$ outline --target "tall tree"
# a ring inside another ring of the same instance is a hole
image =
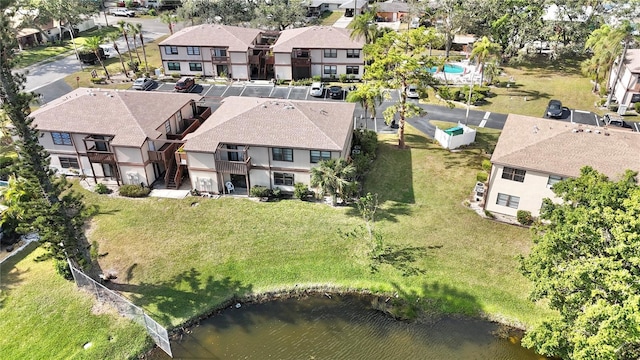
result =
[[[428,70],[435,65],[434,59],[426,55],[427,45],[435,41],[437,35],[433,32],[425,32],[423,28],[419,28],[400,33],[394,32],[386,33],[372,44],[364,45],[365,60],[370,63],[365,68],[364,79],[380,87],[400,90],[399,100],[384,111],[385,121],[389,124],[393,124],[397,113],[399,117],[398,130],[398,148],[405,148],[404,131],[406,118],[416,116],[424,113],[423,109],[412,103],[407,102],[406,88],[410,85],[417,85],[419,89],[436,84],[436,81]]]
[[[108,35],[107,40],[112,43],[113,49],[117,52],[119,60],[121,64],[123,73],[124,73],[126,77],[130,77],[126,69],[124,62],[122,58],[122,55],[117,44],[117,40],[120,36],[115,34],[111,33],[113,34]]]
[[[21,2],[20,6],[26,9],[31,9],[37,11],[37,19],[41,24],[51,21],[57,22],[60,35],[60,42],[62,42],[64,32],[63,29],[69,31],[73,40],[73,27],[83,21],[83,19],[99,12],[100,8],[100,4],[91,0],[31,0],[29,1]]]
[[[99,62],[105,73],[107,79],[111,79],[108,71],[101,56],[100,51],[100,46],[102,42],[102,38],[98,36],[92,36],[94,37],[87,38],[85,41],[85,46],[92,51],[97,58]]]
[[[501,46],[498,44],[491,41],[488,37],[484,36],[482,39],[474,43],[472,51],[470,57],[472,60],[476,60],[477,64],[482,67],[481,80],[481,85],[484,81],[484,77],[485,63],[488,60],[494,60],[498,58],[500,54],[501,50]]]
[[[24,220],[18,230],[22,233],[33,231],[38,233],[40,241],[53,257],[59,261],[64,260],[67,256],[82,263],[81,259],[86,259],[84,248],[81,244],[82,238],[82,226],[84,222],[85,208],[80,198],[68,187],[63,178],[57,178],[49,167],[49,156],[39,142],[39,133],[32,125],[29,104],[34,96],[23,92],[25,79],[24,75],[14,72],[16,41],[15,32],[9,21],[10,16],[1,16],[0,21],[0,104],[11,124],[11,134],[17,138],[16,145],[19,156],[16,171],[19,178],[26,182],[29,189],[35,194],[33,198],[19,204],[24,212]],[[6,15],[11,15],[12,0],[0,1],[0,12]]]
[[[320,161],[315,167],[311,168],[311,186],[318,188],[325,194],[330,194],[332,199],[332,205],[336,205],[338,196],[345,200],[344,195],[345,191],[351,183],[356,171],[356,167],[341,158],[339,159],[332,159]]]
[[[148,75],[149,74],[149,70],[146,52],[144,41],[142,28],[142,24],[137,22],[134,26],[139,37],[142,50],[144,59],[145,59],[145,71]]]
[[[356,15],[354,19],[348,24],[347,28],[351,30],[350,38],[355,39],[360,37],[364,38],[366,45],[371,43],[381,34],[378,30],[378,27],[375,23],[376,9],[376,5],[373,8],[366,12],[362,14]]]
[[[617,181],[611,181],[604,175],[588,167],[584,167],[579,178],[569,179],[553,185],[553,193],[563,201],[559,203],[544,199],[540,217],[544,221],[534,229],[534,245],[530,254],[521,260],[523,274],[533,282],[532,301],[546,300],[550,308],[558,312],[559,316],[547,320],[527,333],[522,344],[541,354],[568,359],[636,359],[640,357],[640,260],[638,253],[640,242],[640,189],[636,182],[636,173],[628,171]]]
[[[359,103],[363,108],[365,112],[364,116],[367,117],[367,112],[370,111],[372,119],[376,117],[378,107],[384,100],[382,89],[376,83],[363,83],[355,90],[349,91],[347,95],[346,101],[349,102]]]
[[[133,45],[137,59],[138,59],[138,64],[142,64],[142,62],[139,53],[137,43],[137,37],[140,32],[139,28],[137,27],[135,23],[128,23],[127,26],[128,33],[130,33],[133,40]]]
[[[265,26],[270,28],[274,28],[281,31],[291,27],[304,26],[307,9],[307,7],[305,3],[301,0],[262,0],[258,2],[256,10],[256,21],[259,26]]]
[[[124,20],[120,20],[117,24],[117,27],[124,39],[127,46],[128,54],[129,54],[130,62],[129,64],[131,69],[135,71],[133,57],[131,49],[129,42],[128,33],[128,28],[127,24]]]
[[[164,12],[160,14],[160,21],[165,24],[167,24],[169,31],[170,29],[170,33],[172,36],[174,32],[174,28],[173,28],[175,20],[176,15],[172,12]]]

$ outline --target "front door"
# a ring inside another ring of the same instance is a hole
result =
[[[232,184],[237,188],[247,188],[246,179],[245,175],[233,174],[230,175],[230,176]]]

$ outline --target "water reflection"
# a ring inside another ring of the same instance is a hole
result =
[[[449,318],[434,320],[429,323],[408,323],[394,320],[387,316],[371,309],[369,301],[365,298],[333,296],[283,300],[262,304],[250,304],[237,308],[231,308],[203,322],[180,340],[172,343],[174,358],[179,359],[493,359],[497,360],[516,359],[541,359],[536,354],[507,340],[498,338],[492,334],[498,329],[498,325],[486,321]],[[157,348],[152,354],[151,359],[169,359]]]

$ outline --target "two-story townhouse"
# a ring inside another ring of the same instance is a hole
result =
[[[257,185],[273,188],[277,187],[286,192],[293,192],[295,182],[310,185],[310,169],[320,161],[332,158],[346,158],[349,154],[352,137],[355,105],[351,103],[328,103],[243,97],[227,97],[211,118],[196,131],[185,138],[183,166],[187,167],[192,188],[208,193],[222,193],[227,182],[231,182],[238,193]]]
[[[162,62],[165,74],[178,73],[182,75],[199,75],[211,77],[226,77],[245,80],[261,75],[263,79],[267,77],[265,60],[273,34],[259,29],[212,24],[203,24],[182,29],[166,39],[159,44]]]
[[[619,113],[624,114],[628,108],[634,106],[635,102],[640,102],[640,49],[628,49],[620,71],[619,77],[618,74],[620,57],[612,68],[609,80],[609,87],[612,91],[619,105]]]
[[[274,55],[274,68],[277,79],[292,80],[320,76],[325,79],[338,78],[341,74],[345,74],[355,79],[360,79],[364,71],[364,55],[362,51],[364,43],[364,38],[351,39],[351,30],[326,26],[312,26],[303,28],[287,29],[282,32],[271,48]]]
[[[196,94],[174,94],[168,93],[107,90],[80,88],[33,112],[33,124],[39,130],[39,142],[50,155],[50,166],[59,173],[70,175],[83,175],[96,179],[112,179],[127,184],[152,184],[175,165],[175,152],[185,135],[199,126],[211,112],[210,108],[200,106],[198,102],[200,96]]]
[[[579,177],[581,167],[589,166],[615,180],[627,170],[640,171],[640,133],[624,130],[590,127],[553,120],[510,114],[507,119],[491,159],[492,167],[489,179],[489,186],[485,201],[485,209],[492,212],[515,216],[518,210],[530,211],[535,217],[539,215],[543,199],[548,198],[556,200],[552,190],[553,184],[566,178]]]

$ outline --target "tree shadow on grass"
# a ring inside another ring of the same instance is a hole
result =
[[[551,94],[545,92],[541,92],[537,90],[510,89],[504,96],[527,98],[527,100],[537,100],[541,98],[547,99],[551,98]]]
[[[409,306],[420,307],[422,311],[431,312],[435,314],[451,314],[478,315],[483,310],[476,297],[466,292],[449,285],[441,283],[437,282],[425,282],[422,286],[420,291],[414,290],[406,291],[397,283],[392,284],[396,292],[398,297],[406,301]]]
[[[376,210],[374,220],[377,221],[381,221],[397,222],[397,216],[409,216],[412,212],[411,208],[408,204],[392,201],[387,201],[383,203],[380,203]],[[346,211],[346,215],[351,216],[360,217],[362,216],[359,210],[355,204]]]
[[[178,274],[168,280],[155,283],[126,284],[120,283],[116,279],[106,284],[108,288],[120,292],[126,292],[135,304],[147,309],[154,305],[158,310],[151,315],[162,324],[170,324],[173,318],[190,318],[202,311],[197,309],[206,309],[206,305],[212,303],[223,303],[229,299],[241,297],[252,292],[252,286],[243,284],[228,277],[216,279],[211,276],[204,277],[197,269],[191,269]],[[127,274],[127,277],[132,277],[132,274]],[[132,273],[134,267],[130,267]]]
[[[379,265],[385,264],[390,266],[401,272],[402,276],[408,277],[409,276],[424,275],[426,271],[415,264],[418,260],[429,256],[428,248],[421,246],[414,246],[404,247],[400,245],[387,245],[382,249],[381,253],[372,259],[372,272],[377,272]],[[432,246],[431,249],[438,249]]]

